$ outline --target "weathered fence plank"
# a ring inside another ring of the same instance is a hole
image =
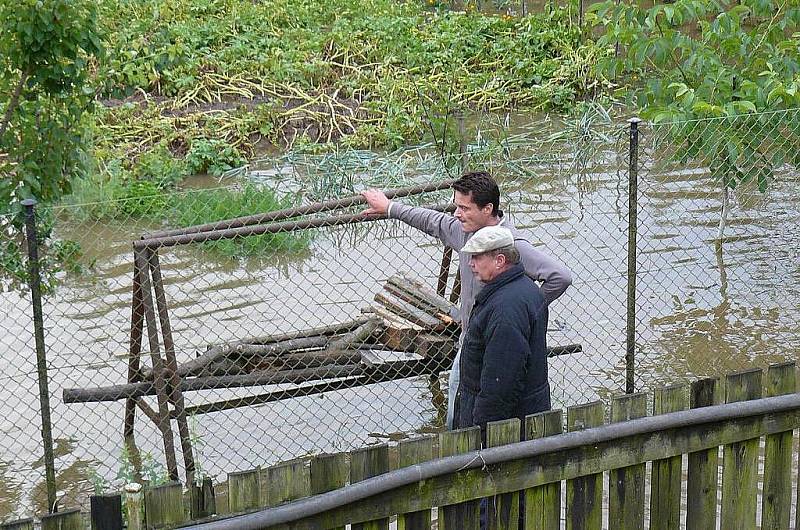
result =
[[[670,458],[657,460],[652,462],[650,509],[650,530],[678,530],[680,526],[680,515],[682,475],[682,456],[675,456]],[[654,415],[680,411],[687,409],[687,389],[685,385],[673,385],[668,387],[657,389],[654,394]]]
[[[349,473],[349,465],[345,453],[337,453],[335,454],[329,454],[319,455],[311,460],[310,474],[311,494],[317,494],[326,492],[342,487],[346,485]],[[339,529],[344,530],[344,526],[340,526]]]
[[[44,515],[41,518],[41,530],[84,530],[83,520],[80,512],[77,508],[72,510]]]
[[[546,530],[560,527],[561,503],[561,483],[559,481],[525,490],[525,530]],[[561,410],[554,410],[528,416],[526,420],[525,431],[525,439],[530,440],[553,435],[561,434],[563,429],[563,414]]]
[[[427,436],[408,440],[404,440],[399,443],[398,450],[399,454],[398,463],[399,467],[406,467],[430,460],[434,458],[434,436]],[[397,526],[398,530],[430,530],[431,526],[431,509],[401,514],[398,517]]]
[[[382,444],[380,445],[357,450],[351,452],[350,475],[350,482],[353,483],[361,481],[371,477],[385,473],[389,471],[389,458],[388,445]],[[352,530],[388,530],[389,526],[389,518],[385,518],[363,523],[351,525]]]
[[[716,528],[717,514],[718,474],[719,447],[714,447],[703,451],[692,452],[688,454],[687,493],[687,505],[686,526],[687,530],[705,530],[709,528]],[[719,378],[707,378],[692,383],[690,387],[690,407],[694,409],[714,405],[720,403]]]
[[[489,530],[517,530],[519,525],[519,491],[497,495],[488,499],[487,514],[487,526]],[[520,441],[520,421],[516,418],[487,423],[487,447],[492,447],[504,445]]]
[[[613,521],[614,527],[620,530],[640,530],[644,528],[645,482],[646,464],[639,464],[632,466],[609,470],[609,521]],[[614,397],[611,404],[611,423],[622,422],[647,416],[647,396],[643,392]]]
[[[92,530],[123,530],[122,505],[122,498],[120,494],[114,494],[112,495],[94,495],[90,497],[90,518]]]
[[[568,480],[566,484],[566,530],[600,530],[602,523],[602,508],[603,476],[601,472]],[[604,424],[604,410],[602,402],[598,401],[584,405],[569,407],[567,411],[567,423],[568,431],[576,431]]]
[[[250,470],[228,473],[228,487],[229,509],[232,513],[252,510],[259,507],[261,503],[261,472],[259,468]]]
[[[130,483],[125,485],[124,489],[125,497],[125,507],[127,519],[127,526],[128,530],[144,530],[145,526],[144,521],[144,516],[143,493],[141,484],[135,483]]]
[[[423,510],[435,506],[447,506],[478,498],[545,485],[561,480],[569,480],[613,469],[635,465],[640,463],[693,452],[697,452],[789,430],[800,424],[800,407],[773,410],[769,412],[732,419],[714,419],[712,415],[699,424],[672,427],[668,432],[660,430],[647,431],[606,440],[599,440],[589,446],[569,447],[538,453],[534,457],[514,460],[492,465],[491,479],[476,455],[474,468],[427,479],[368,497],[318,515],[311,515],[281,526],[286,529],[330,528],[352,522],[360,522],[395,514]]]
[[[280,464],[266,468],[268,485],[267,492],[267,506],[275,506],[310,495],[311,491],[310,476],[310,468],[308,460],[298,460]]]
[[[762,530],[776,530],[789,528],[792,489],[791,478],[793,431],[788,431],[766,436],[764,458],[764,472],[762,502],[762,515],[761,526]],[[792,393],[796,391],[796,366],[793,361],[768,367],[765,390],[766,397]]]
[[[0,525],[0,530],[34,530],[34,520],[31,518],[23,519],[7,523]]]
[[[479,530],[480,505],[478,500],[474,500],[447,506],[442,506],[439,511],[439,529],[444,530]],[[439,456],[444,457],[471,451],[479,448],[481,440],[479,426],[470,428],[440,433],[439,438]],[[453,487],[462,490],[474,490],[476,485],[467,480]]]
[[[198,519],[210,516],[216,514],[216,499],[212,479],[209,477],[204,477],[200,485],[192,485],[190,489],[190,515],[192,519]]]
[[[176,481],[165,485],[144,489],[145,525],[147,529],[157,528],[186,521],[186,514],[184,509],[182,493],[182,485]]]
[[[756,521],[759,438],[755,437],[752,439],[725,445],[723,451],[722,501],[721,520],[721,527],[727,530],[748,530],[756,528]],[[726,403],[756,399],[761,396],[762,382],[762,370],[756,369],[727,375],[726,380]]]

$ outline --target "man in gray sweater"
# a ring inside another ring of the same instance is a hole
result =
[[[504,218],[499,206],[500,193],[497,184],[487,172],[467,172],[452,185],[456,210],[453,216],[437,211],[400,204],[389,200],[382,191],[372,189],[362,192],[369,206],[365,213],[374,214],[386,214],[388,218],[398,219],[440,240],[446,245],[459,252],[459,269],[462,283],[460,304],[461,334],[458,345],[462,345],[476,296],[483,284],[472,272],[469,266],[469,256],[460,251],[474,232],[486,226],[501,225],[511,230],[526,274],[534,280],[540,282],[540,289],[547,305],[558,297],[571,285],[572,276],[568,268],[558,260],[534,248],[526,236],[511,225],[510,221]],[[453,428],[453,405],[459,381],[460,347],[449,377],[448,396],[447,427]]]

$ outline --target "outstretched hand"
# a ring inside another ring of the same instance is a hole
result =
[[[387,214],[388,208],[390,201],[382,191],[375,189],[369,189],[361,192],[361,194],[366,200],[369,206],[369,207],[361,213],[367,215],[373,215],[378,214],[383,215]]]

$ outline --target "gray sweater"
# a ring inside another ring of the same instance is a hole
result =
[[[468,326],[468,320],[474,304],[475,297],[484,284],[473,274],[469,266],[469,255],[460,252],[472,233],[465,232],[460,221],[449,214],[418,207],[391,202],[387,214],[389,218],[397,219],[441,240],[444,244],[459,252],[459,269],[462,283],[461,292],[460,318],[462,323],[462,337]],[[525,235],[515,228],[505,219],[501,217],[501,224],[510,229],[515,239],[515,245],[520,254],[522,264],[528,276],[541,283],[540,289],[547,304],[559,297],[572,284],[572,274],[566,266],[554,258],[534,248]]]

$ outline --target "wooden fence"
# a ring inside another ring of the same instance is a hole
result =
[[[487,428],[487,448],[479,452],[480,430],[475,428],[401,441],[396,447],[381,445],[229,474],[227,483],[229,511],[244,515],[214,515],[216,504],[210,479],[186,491],[177,483],[127,493],[123,504],[120,496],[93,497],[90,518],[74,510],[41,518],[43,530],[84,529],[91,518],[93,528],[122,529],[122,510],[126,510],[129,530],[190,526],[198,529],[225,528],[342,528],[349,523],[356,530],[388,529],[390,519],[397,517],[398,530],[430,529],[434,517],[440,530],[479,528],[479,499],[488,498],[488,529],[515,529],[522,510],[526,529],[708,529],[777,529],[800,528],[797,520],[791,520],[797,472],[793,470],[793,429],[800,427],[800,394],[796,394],[796,367],[794,362],[731,374],[722,379],[709,379],[657,389],[652,396],[652,416],[647,416],[648,396],[641,392],[612,398],[608,425],[604,405],[600,402],[567,408],[565,419],[560,411],[551,411],[526,418],[492,423]],[[6,529],[33,529],[31,520],[2,525]]]

